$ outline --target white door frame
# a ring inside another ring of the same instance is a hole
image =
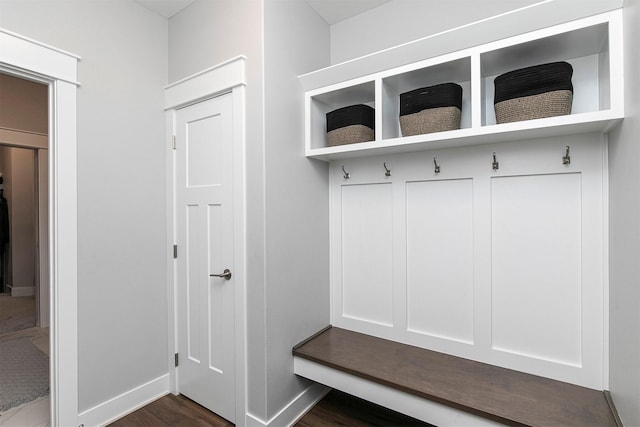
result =
[[[51,423],[53,427],[73,427],[78,425],[78,372],[77,309],[77,167],[76,115],[77,65],[79,57],[0,28],[0,70],[47,84],[49,88],[49,190],[50,198],[49,211],[50,279],[51,283],[50,322],[50,373]]]
[[[49,257],[49,193],[48,189],[49,175],[49,153],[48,149],[36,149],[35,154],[37,166],[36,198],[37,206],[37,248],[36,297],[37,325],[42,328],[50,326],[50,300]]]
[[[231,93],[233,105],[233,131],[234,233],[234,275],[235,287],[234,304],[236,371],[236,426],[244,426],[246,422],[246,315],[246,202],[245,179],[245,90],[246,83],[245,70],[246,57],[239,56],[183,79],[170,85],[165,88],[165,99],[167,146],[166,156],[167,180],[167,239],[172,246],[176,241],[176,234],[174,192],[175,157],[172,147],[176,110],[203,100],[225,93]],[[174,355],[178,350],[176,267],[172,252],[168,250],[167,275],[167,287],[169,307],[169,354],[170,390],[175,394],[180,392],[177,379],[178,373],[174,365]]]

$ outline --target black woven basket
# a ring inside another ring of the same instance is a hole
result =
[[[362,142],[371,141],[375,139],[375,110],[370,106],[363,104],[359,104],[342,108],[326,113],[328,146],[332,146]]]
[[[413,90],[400,95],[400,123],[402,135],[406,136],[451,130],[460,128],[462,101],[462,87],[454,83],[444,83],[436,85]]]
[[[494,99],[494,105],[497,123],[504,123],[563,115],[570,114],[573,100],[573,88],[571,80],[573,72],[572,66],[566,62],[553,62],[511,71],[495,78],[494,83],[495,90]]]

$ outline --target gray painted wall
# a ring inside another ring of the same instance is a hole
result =
[[[326,66],[329,61],[329,27],[306,3],[298,0],[266,0],[265,5],[265,129],[266,271],[267,397],[267,419],[272,417],[309,385],[294,375],[291,347],[329,324],[329,220],[328,163],[307,159],[304,155],[304,97],[297,76]]]
[[[0,146],[0,170],[3,176],[3,194],[8,203],[10,243],[9,250],[4,254],[7,259],[7,268],[5,282],[12,287],[12,296],[25,296],[35,290],[36,254],[35,168],[34,151],[29,149]],[[14,288],[23,288],[20,292]],[[24,288],[33,288],[25,291]]]
[[[13,149],[11,147],[0,145],[0,172],[3,177],[3,196],[9,203],[11,196],[11,188],[9,184],[12,176],[12,153]],[[6,262],[6,267],[5,276],[3,279],[4,283],[8,285],[11,284],[10,275],[10,250],[7,250],[4,255]],[[10,239],[13,237],[10,229]]]
[[[512,0],[492,1],[462,0],[393,0],[372,10],[337,23],[331,26],[331,63],[335,64],[405,43],[476,21],[487,18],[538,2],[540,0]]]
[[[266,293],[265,276],[264,181],[264,148],[263,13],[263,0],[198,0],[169,20],[169,79],[173,82],[239,55],[246,56],[247,77],[246,98],[246,134],[247,250],[247,370],[247,403],[249,412],[261,418],[266,415],[266,370],[265,297]]]
[[[308,385],[293,375],[291,347],[328,323],[328,182],[326,165],[304,158],[302,93],[296,75],[329,65],[329,27],[305,2],[286,0],[267,1],[247,0],[210,1],[198,0],[169,20],[169,78],[174,81],[241,54],[247,57],[247,169],[248,273],[247,296],[248,370],[248,412],[266,421],[279,411]]]
[[[79,412],[84,411],[167,373],[167,345],[166,250],[165,179],[163,89],[167,82],[167,21],[131,1],[83,0],[25,2],[8,0],[0,3],[0,27],[82,56],[78,69],[81,86],[78,90],[78,276]]]
[[[8,284],[14,287],[36,287],[36,214],[35,159],[33,150],[6,147],[2,147],[0,157],[4,156],[12,165],[10,176],[5,171],[5,196],[9,199],[11,236],[10,254],[8,270]],[[48,130],[48,86],[27,80],[0,73],[0,127],[17,130],[47,134]],[[4,169],[0,167],[0,173]]]
[[[393,0],[367,12],[353,17],[331,26],[331,63],[335,64],[357,58],[403,44],[409,44],[413,41],[459,27],[466,26],[448,37],[445,45],[435,43],[428,48],[437,55],[505,38],[518,34],[588,16],[621,7],[623,0],[554,0],[550,3],[542,0],[502,0],[492,1],[454,0],[427,1],[415,0]],[[413,49],[408,45],[405,49],[394,49],[405,53],[395,56],[401,63],[389,64],[389,68],[423,59],[424,55],[419,48]],[[539,6],[525,8],[539,3]],[[475,23],[472,27],[465,25]]]
[[[8,171],[3,172],[5,195],[9,205],[10,229],[10,237],[8,275],[8,284],[13,288],[34,288],[36,283],[36,182],[34,150],[21,148],[3,147],[10,164]],[[25,295],[18,292],[18,296]],[[12,294],[17,291],[12,289]]]
[[[610,389],[615,403],[625,426],[640,426],[640,265],[637,260],[640,253],[640,151],[640,58],[638,54],[640,47],[640,0],[626,0],[624,10],[625,35],[624,39],[625,61],[625,118],[621,125],[611,133],[609,139],[610,239]]]
[[[0,127],[18,130],[47,134],[48,132],[48,90],[47,86],[42,84],[5,74],[0,74]]]
[[[10,171],[10,147],[6,146],[0,145],[0,172],[6,180],[6,176]],[[6,187],[5,190],[4,188],[6,198]]]

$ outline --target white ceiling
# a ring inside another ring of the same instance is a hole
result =
[[[304,0],[330,25],[367,11],[392,0]],[[133,0],[146,8],[168,19],[192,3],[195,0]]]
[[[392,0],[305,0],[327,23],[331,25],[367,11],[390,1]]]
[[[174,15],[186,7],[195,0],[133,0],[146,8],[159,14],[167,19]]]

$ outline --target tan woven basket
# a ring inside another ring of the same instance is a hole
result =
[[[571,113],[573,95],[572,91],[566,90],[557,90],[535,95],[527,96],[503,101],[495,104],[496,120],[498,124],[557,116],[566,115]]]
[[[364,125],[350,125],[327,132],[327,142],[328,146],[332,146],[348,144],[371,141],[375,140],[375,134],[374,130]]]
[[[459,129],[461,120],[461,110],[453,105],[448,107],[442,107],[426,109],[416,113],[400,116],[400,125],[403,136],[408,136]]]

